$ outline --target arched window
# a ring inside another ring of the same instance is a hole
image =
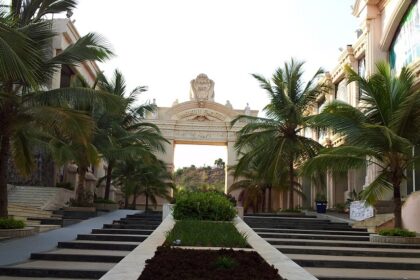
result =
[[[398,73],[402,67],[406,66],[420,57],[420,6],[417,0],[415,0],[409,8],[401,21],[389,50],[389,58],[390,64],[392,69]]]

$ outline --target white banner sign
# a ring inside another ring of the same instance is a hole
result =
[[[363,201],[353,201],[355,202],[351,202],[350,209],[350,218],[351,220],[360,221],[370,218],[374,216],[374,209],[373,207],[368,205]]]

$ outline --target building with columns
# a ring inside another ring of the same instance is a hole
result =
[[[64,166],[59,166],[54,163],[49,155],[43,151],[39,150],[34,152],[36,167],[32,174],[28,177],[21,177],[13,167],[9,168],[9,184],[52,187],[59,183],[71,183],[74,187],[77,182],[77,167],[73,164],[68,164]],[[85,79],[90,85],[94,84],[97,74],[100,70],[97,64],[93,61],[87,61],[80,65],[76,66],[62,65],[55,73],[48,86],[49,89],[55,89],[68,87],[78,74]],[[57,34],[52,41],[50,51],[52,58],[81,38],[72,20],[68,18],[53,19],[53,29]],[[91,171],[86,176],[87,182],[93,185],[97,178],[105,175],[103,162],[98,166],[92,167]]]
[[[375,72],[377,61],[387,61],[391,64],[392,70],[398,72],[402,67],[407,65],[414,69],[416,76],[416,86],[420,88],[420,5],[418,0],[356,0],[352,8],[352,13],[359,21],[359,25],[355,27],[357,35],[357,40],[346,46],[338,58],[338,65],[326,75],[326,79],[332,85],[329,93],[319,99],[312,113],[318,113],[324,104],[335,99],[347,102],[354,106],[358,106],[360,98],[360,92],[355,82],[348,85],[344,73],[344,66],[349,65],[359,74],[367,77]],[[340,176],[327,174],[327,196],[329,207],[345,202],[349,192],[355,190],[359,192],[375,178],[377,170],[372,165],[359,170],[350,170],[347,174]],[[416,167],[412,170],[407,170],[407,179],[402,189],[402,196],[405,197],[412,192],[420,189],[420,187],[416,187],[420,182],[420,167]],[[339,145],[340,139],[331,133],[325,133],[307,130],[304,135],[317,139],[322,145]],[[308,182],[304,182],[304,191],[307,197],[312,198],[305,201],[299,200],[300,205],[308,207],[313,205],[316,192],[314,187]]]

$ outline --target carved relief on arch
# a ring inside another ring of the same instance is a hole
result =
[[[185,110],[172,115],[172,120],[196,121],[202,121],[200,122],[207,121],[228,121],[232,120],[229,117],[222,113],[208,108],[195,108],[193,109]]]

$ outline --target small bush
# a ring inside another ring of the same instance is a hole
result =
[[[223,221],[230,221],[236,216],[236,210],[232,203],[223,195],[215,192],[180,192],[177,196],[173,212],[174,218],[178,220],[200,220]]]
[[[25,223],[24,222],[20,220],[16,220],[12,218],[0,218],[0,229],[21,229],[25,227]]]
[[[239,265],[237,261],[233,258],[228,256],[220,256],[216,259],[215,263],[215,267],[219,269],[228,269],[236,267]]]
[[[94,203],[109,204],[117,204],[117,203],[111,200],[102,198],[96,198],[94,201]]]
[[[300,213],[302,212],[300,208],[288,208],[286,209],[282,209],[281,212],[288,213]]]
[[[384,229],[379,231],[379,235],[384,236],[393,236],[410,237],[416,237],[416,233],[414,232],[403,229],[397,228],[393,228],[395,229]]]

